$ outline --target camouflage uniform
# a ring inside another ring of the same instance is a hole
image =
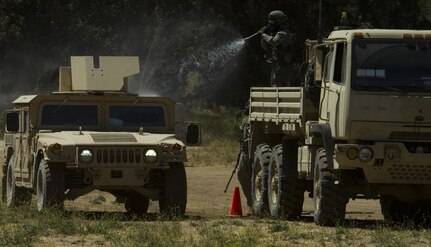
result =
[[[261,30],[262,36],[261,44],[263,49],[266,51],[266,56],[267,62],[271,64],[271,86],[291,86],[291,78],[292,70],[290,64],[290,60],[291,56],[289,52],[291,44],[291,34],[287,27],[287,16],[282,11],[276,10],[268,14],[269,24]]]

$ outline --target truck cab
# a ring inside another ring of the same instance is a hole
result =
[[[315,203],[314,216],[316,223],[326,225],[334,224],[344,219],[347,201],[354,198],[379,199],[385,219],[400,220],[406,217],[411,218],[419,213],[431,213],[431,167],[428,162],[431,158],[431,113],[428,108],[431,102],[431,71],[429,65],[431,54],[431,31],[421,30],[346,29],[334,31],[320,43],[314,40],[306,40],[306,57],[309,67],[302,87],[251,88],[250,99],[249,129],[246,137],[248,148],[248,160],[253,168],[252,183],[252,196],[256,213],[263,214],[266,208],[275,216],[298,217],[302,211],[303,193],[307,190]]]

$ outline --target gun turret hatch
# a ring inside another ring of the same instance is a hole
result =
[[[135,56],[100,56],[98,62],[96,65],[92,56],[71,56],[71,67],[60,67],[59,92],[127,92],[127,77],[136,74],[140,72],[139,63],[139,57]]]

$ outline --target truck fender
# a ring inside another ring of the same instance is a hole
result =
[[[327,160],[328,168],[330,169],[334,169],[334,160],[333,160],[335,145],[334,138],[333,140],[331,129],[329,124],[325,123],[315,123],[310,125],[310,133],[312,136],[321,137],[323,141],[323,143],[327,156]]]

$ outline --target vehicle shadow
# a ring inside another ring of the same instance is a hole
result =
[[[195,220],[201,220],[205,218],[201,216],[191,215],[178,216],[166,215],[156,213],[148,213],[140,215],[125,212],[111,211],[89,211],[65,210],[64,213],[67,216],[74,216],[78,215],[87,219],[92,220],[115,220],[128,222],[135,221],[172,221]]]

